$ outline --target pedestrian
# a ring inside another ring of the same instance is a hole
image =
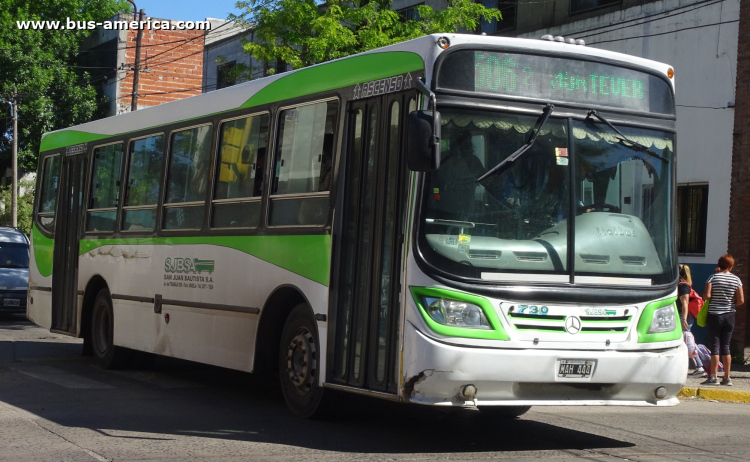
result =
[[[736,307],[744,304],[744,295],[741,280],[735,275],[731,273],[734,265],[734,259],[731,255],[727,254],[719,258],[715,274],[706,281],[704,295],[709,301],[708,314],[706,324],[708,332],[708,341],[711,352],[711,368],[707,380],[700,384],[705,385],[718,385],[718,365],[721,358],[724,365],[724,378],[720,385],[732,386],[730,375],[731,358],[730,349],[730,343],[734,325]]]
[[[678,286],[679,308],[678,312],[682,326],[683,334],[690,333],[692,326],[695,322],[696,318],[691,311],[695,311],[696,305],[702,305],[702,299],[692,290],[692,281],[691,272],[689,266],[685,264],[679,264],[679,282]],[[692,351],[690,355],[696,367],[691,375],[702,376],[705,372],[700,356]],[[691,333],[691,336],[685,335],[686,344],[690,345],[687,340],[693,338]],[[693,339],[693,345],[695,344]]]

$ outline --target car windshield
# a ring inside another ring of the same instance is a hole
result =
[[[22,244],[4,243],[0,243],[0,268],[28,268],[29,264],[29,246]]]
[[[631,140],[647,147],[652,154],[635,150],[612,129],[589,121],[572,123],[572,137],[568,132],[568,119],[550,118],[540,132],[533,146],[503,171],[478,183],[477,179],[528,141],[538,117],[465,110],[444,110],[442,116],[442,163],[439,170],[426,175],[420,242],[423,255],[434,267],[460,276],[496,280],[525,280],[528,273],[552,275],[538,280],[566,282],[569,271],[568,222],[572,208],[575,212],[574,268],[577,281],[622,282],[649,285],[673,282],[675,264],[671,238],[671,197],[672,173],[670,160],[674,157],[673,135],[664,131],[617,126]],[[574,166],[569,155],[574,148],[576,157]],[[573,181],[569,170],[575,168]]]

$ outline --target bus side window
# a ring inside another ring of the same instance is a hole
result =
[[[169,163],[167,177],[166,194],[164,204],[164,229],[179,230],[200,229],[203,223],[209,166],[212,151],[213,125],[202,126],[174,132],[171,137]]]
[[[50,233],[54,233],[55,227],[55,219],[56,203],[59,180],[60,164],[60,155],[53,155],[45,158],[43,163],[42,176],[39,195],[40,195],[37,212],[38,224],[46,231]]]
[[[128,178],[125,190],[125,201],[123,209],[122,231],[152,231],[155,227],[163,161],[164,134],[160,134],[130,141],[129,150],[129,167]]]
[[[91,192],[87,213],[86,232],[111,232],[115,231],[117,208],[119,200],[119,187],[121,179],[123,143],[109,145],[95,148],[93,156],[93,178],[91,184]]]
[[[273,226],[322,225],[326,222],[329,210],[329,193],[333,171],[334,132],[339,104],[338,101],[327,101],[284,110],[280,114],[278,145],[275,162],[275,173],[271,200],[269,225]]]
[[[270,118],[267,113],[233,120],[222,123],[219,134],[219,152],[214,195],[212,203],[211,228],[253,228],[258,226],[260,220],[261,198],[264,182],[267,154],[267,148]]]

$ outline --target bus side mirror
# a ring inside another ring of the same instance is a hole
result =
[[[409,169],[413,171],[426,172],[437,170],[439,168],[441,155],[440,148],[440,130],[441,128],[439,112],[434,113],[431,111],[418,110],[410,113],[408,117],[407,126],[407,164]]]

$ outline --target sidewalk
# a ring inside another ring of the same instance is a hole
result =
[[[718,385],[699,385],[706,379],[699,376],[689,376],[685,385],[678,396],[682,398],[700,398],[712,400],[732,401],[737,402],[750,403],[750,365],[741,366],[733,365],[730,370],[730,374],[733,384],[731,387]],[[719,372],[719,380],[723,379],[723,372]]]

